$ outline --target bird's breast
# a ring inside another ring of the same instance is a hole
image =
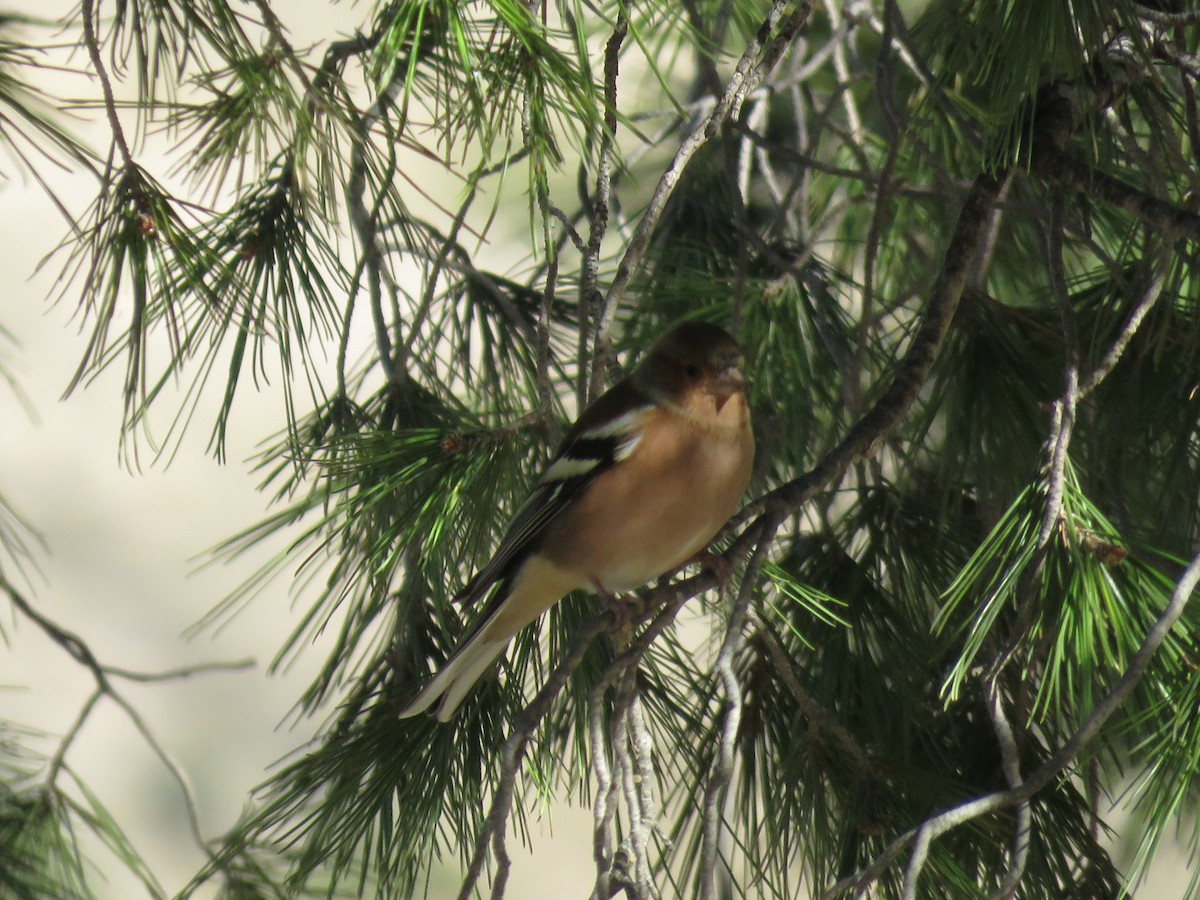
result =
[[[650,423],[634,453],[628,459],[598,477],[564,515],[563,527],[555,527],[541,552],[562,565],[584,571],[592,585],[613,593],[632,589],[678,567],[705,547],[738,506],[750,476],[755,445],[748,429],[704,429],[690,422]],[[728,405],[745,403],[739,395]]]

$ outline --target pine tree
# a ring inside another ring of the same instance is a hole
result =
[[[264,518],[214,551],[217,558],[257,553],[266,539],[285,534],[291,548],[213,610],[208,624],[226,622],[266,578],[294,578],[300,613],[277,662],[303,652],[314,632],[335,622],[339,639],[298,709],[328,721],[316,741],[278,769],[184,894],[218,885],[221,897],[318,895],[423,896],[434,864],[461,865],[461,896],[506,896],[509,848],[548,799],[575,800],[594,812],[594,865],[563,896],[694,897],[1113,897],[1129,893],[1176,823],[1196,851],[1200,741],[1200,617],[1188,602],[1200,575],[1200,295],[1191,271],[1200,234],[1199,14],[1164,3],[1086,0],[869,0],[515,4],[500,0],[390,0],[370,6],[354,34],[296,47],[283,2],[83,1],[57,35],[20,16],[0,20],[0,141],[72,222],[52,262],[91,335],[71,390],[113,365],[124,370],[125,449],[168,463],[186,429],[209,429],[212,456],[224,460],[228,424],[258,377],[282,378],[288,427],[263,444]],[[641,591],[628,641],[614,635],[615,611],[595,596],[572,596],[519,638],[449,726],[397,714],[471,621],[448,600],[481,563],[567,422],[672,323],[697,316],[729,326],[745,344],[759,451],[748,501],[715,544],[733,577],[695,567]],[[101,832],[156,897],[163,889],[82,784],[63,787],[61,755],[38,767],[22,756],[22,732],[9,722],[0,734],[0,896],[70,897],[95,891],[72,845],[80,822]],[[0,505],[1,584],[12,605],[96,675],[96,696],[126,702],[85,644],[42,614],[12,574],[31,551],[18,518]],[[97,149],[76,141],[38,77],[67,47],[66,64],[85,68],[109,142]],[[1120,872],[1103,838],[1114,792],[1132,778],[1139,832],[1134,865]],[[53,194],[51,164],[90,169],[99,187],[86,209]],[[202,391],[224,398],[214,422],[192,412]],[[140,155],[165,145],[175,168],[152,172]],[[434,166],[454,188],[434,193],[420,172]],[[164,386],[191,384],[179,409]]]

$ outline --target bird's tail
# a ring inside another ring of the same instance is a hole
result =
[[[440,700],[436,715],[437,719],[443,723],[448,721],[479,678],[506,646],[510,638],[489,639],[486,628],[482,627],[456,650],[448,661],[400,714],[400,718],[408,718],[424,712]]]
[[[455,603],[473,604],[490,592],[492,595],[479,619],[467,634],[461,638],[458,646],[434,676],[400,714],[400,718],[409,718],[424,712],[440,699],[437,715],[438,720],[444,722],[449,720],[475,683],[508,642],[511,635],[503,637],[489,633],[504,600],[511,594],[511,584],[507,579],[491,584],[481,583],[478,574],[453,599]]]
[[[480,618],[440,670],[399,715],[403,718],[414,716],[428,709],[440,700],[436,716],[439,721],[448,721],[479,678],[500,654],[516,633],[539,616],[571,590],[581,587],[580,578],[535,555],[523,563],[513,577],[504,579],[497,584]]]

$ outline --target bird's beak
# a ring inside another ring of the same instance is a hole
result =
[[[740,358],[718,372],[714,382],[716,392],[724,396],[729,396],[745,391],[746,384],[741,365]]]

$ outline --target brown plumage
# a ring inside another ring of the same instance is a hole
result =
[[[436,717],[446,722],[481,675],[516,633],[572,590],[585,589],[614,593],[632,589],[675,569],[701,552],[737,508],[750,476],[754,449],[738,344],[723,328],[704,322],[684,322],[662,336],[635,370],[585,409],[508,527],[493,557],[455,598],[469,604],[492,594],[483,612],[447,662],[400,715],[416,715],[440,700]]]

